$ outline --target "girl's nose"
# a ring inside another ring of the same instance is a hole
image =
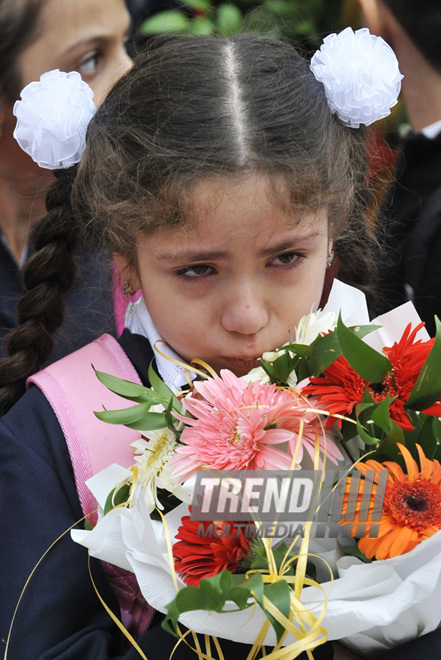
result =
[[[245,284],[232,290],[228,293],[228,297],[221,310],[221,323],[224,329],[230,332],[235,332],[244,335],[254,335],[267,325],[269,319],[267,306],[263,297],[256,287]]]

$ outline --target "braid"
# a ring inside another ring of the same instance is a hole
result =
[[[17,303],[18,326],[8,335],[7,342],[8,357],[0,363],[0,414],[6,413],[24,392],[26,379],[38,370],[49,357],[54,343],[53,334],[60,326],[63,320],[65,304],[63,295],[72,287],[75,277],[76,266],[73,254],[78,242],[78,228],[73,217],[70,200],[72,184],[75,177],[76,167],[55,172],[56,180],[49,190],[46,201],[47,213],[34,227],[31,239],[35,252],[23,268],[23,280],[25,292]]]

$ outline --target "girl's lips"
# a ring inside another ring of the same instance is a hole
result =
[[[254,368],[259,366],[258,358],[242,358],[224,357],[224,359],[229,365],[235,369],[242,370],[247,372]]]

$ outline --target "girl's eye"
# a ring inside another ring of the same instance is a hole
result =
[[[301,260],[304,255],[297,252],[287,252],[279,255],[271,259],[269,265],[279,267],[293,267],[299,265]]]
[[[196,264],[181,269],[177,271],[177,275],[183,277],[187,279],[191,279],[196,280],[214,274],[214,269],[210,266],[203,264]]]
[[[94,51],[87,54],[80,62],[77,69],[80,74],[84,76],[90,76],[94,75],[97,71],[99,59],[103,56],[99,51]]]

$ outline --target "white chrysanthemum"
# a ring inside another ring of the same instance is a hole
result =
[[[399,70],[397,58],[388,44],[380,37],[372,35],[366,27],[355,32],[349,27],[338,34],[332,34],[326,37],[321,47],[312,57],[310,67],[316,79],[323,83],[328,103],[332,112],[337,114],[343,124],[357,129],[361,124],[368,125],[390,114],[390,108],[395,105],[400,91],[402,75]]]
[[[13,112],[17,119],[14,136],[20,146],[40,167],[48,169],[66,168],[80,161],[86,145],[85,137],[88,124],[97,109],[93,101],[93,91],[82,79],[78,72],[65,73],[56,69],[42,75],[39,82],[35,81],[27,85],[21,92],[21,99],[14,104]]]
[[[295,336],[295,343],[307,345],[311,344],[316,339],[318,335],[335,329],[337,323],[337,319],[335,315],[332,311],[320,310],[314,313],[312,312],[306,316],[302,317],[296,329]]]
[[[268,375],[263,368],[259,366],[252,369],[246,374],[241,377],[242,379],[249,383],[254,382],[258,382],[262,384],[269,384],[270,380]]]
[[[176,480],[172,478],[171,472],[168,466],[168,462],[175,453],[177,445],[175,435],[169,429],[165,428],[160,430],[146,432],[147,439],[142,438],[131,444],[135,454],[135,459],[138,470],[138,478],[149,513],[156,507],[162,510],[163,506],[158,499],[158,489],[165,489],[183,501],[189,502],[189,495]]]

